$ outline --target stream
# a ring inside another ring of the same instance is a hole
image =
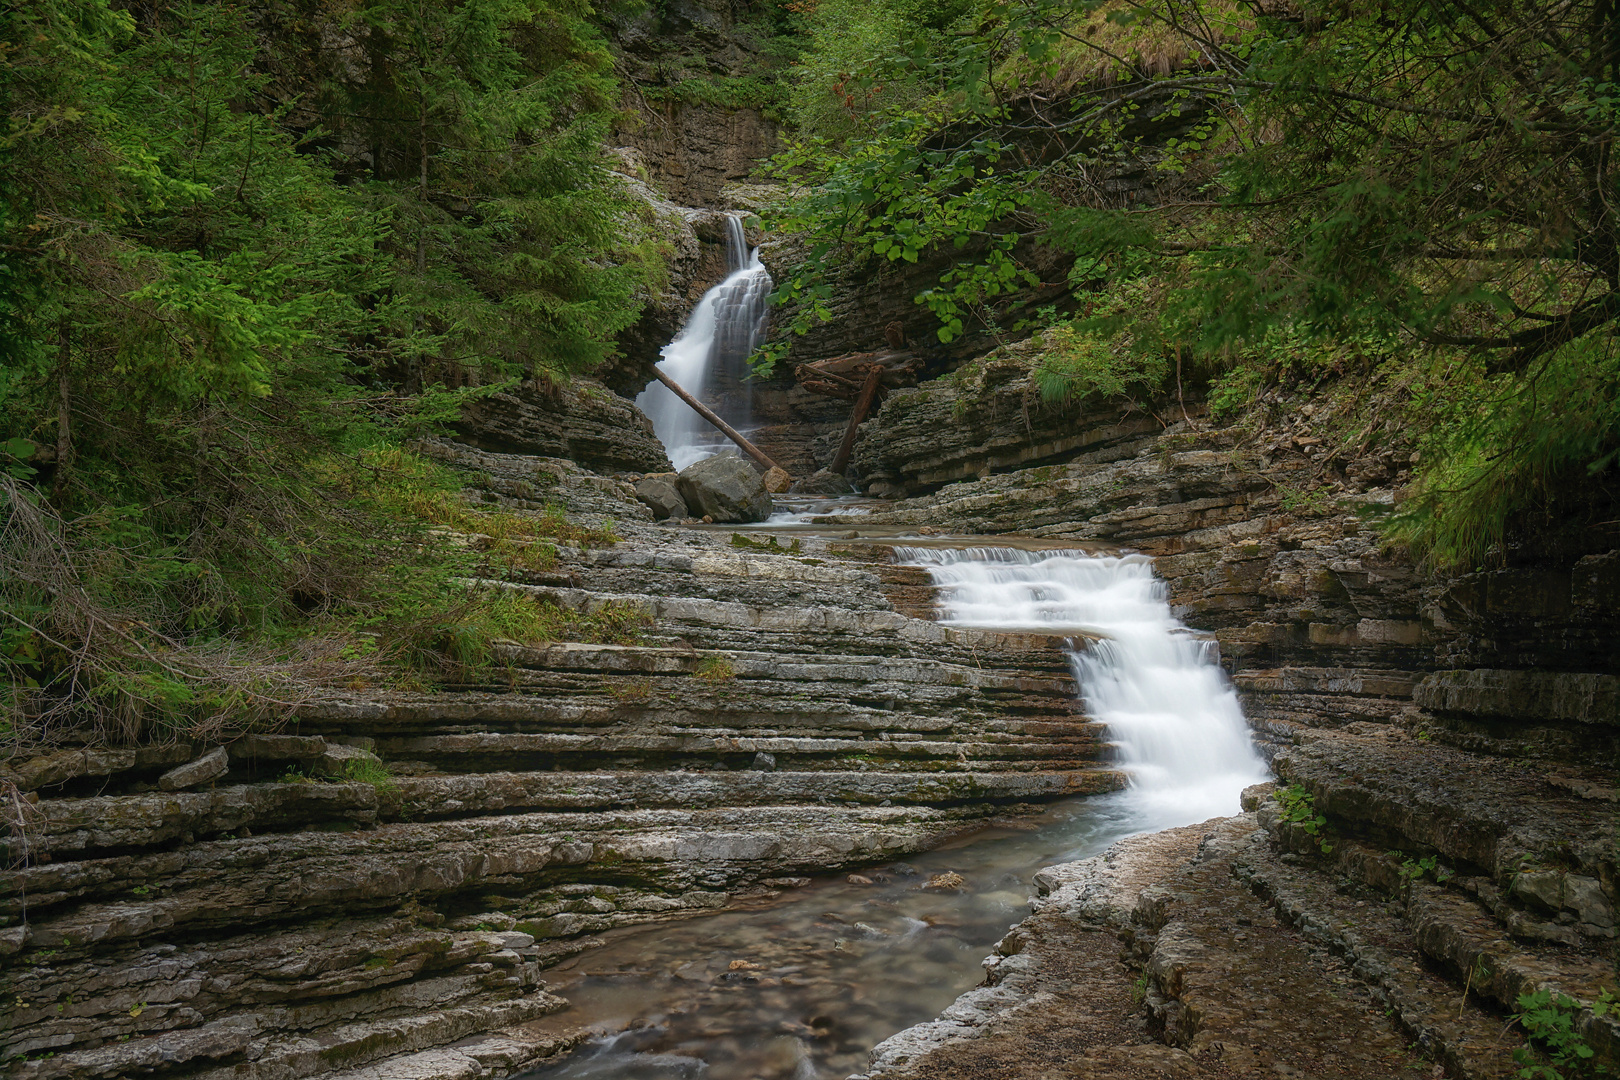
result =
[[[549,971],[551,989],[569,999],[572,1007],[541,1022],[560,1033],[587,1021],[598,1035],[559,1061],[523,1075],[531,1080],[834,1080],[862,1070],[872,1046],[905,1027],[932,1018],[981,979],[981,962],[993,943],[1028,914],[1032,877],[1042,866],[1094,856],[1125,836],[1237,813],[1241,788],[1267,778],[1233,693],[1221,672],[1212,644],[1174,621],[1148,558],[1007,547],[949,548],[895,547],[896,561],[926,568],[938,587],[945,623],[996,628],[1032,627],[1100,633],[1107,639],[1069,657],[1089,715],[1103,721],[1132,786],[1115,794],[1056,802],[1037,815],[1002,818],[906,861],[817,880],[718,914],[608,932],[605,944]]]

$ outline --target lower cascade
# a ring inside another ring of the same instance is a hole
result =
[[[767,298],[774,285],[756,250],[748,247],[740,216],[727,215],[727,277],[701,297],[678,336],[664,350],[658,368],[693,396],[703,400],[715,387],[719,378],[726,377],[741,383],[749,356],[764,338],[768,321]],[[637,397],[636,404],[652,420],[655,431],[677,471],[716,453],[711,428],[664,384],[654,381]],[[738,426],[748,419],[734,410],[718,409],[724,419]]]
[[[928,569],[938,589],[945,622],[962,626],[1046,632],[1088,640],[1068,652],[1089,715],[1106,724],[1132,786],[1125,792],[1062,801],[1017,825],[993,824],[901,863],[808,884],[781,900],[689,921],[620,931],[601,949],[558,966],[559,990],[602,1033],[568,1057],[528,1075],[533,1080],[838,1080],[862,1068],[872,1047],[900,1030],[936,1015],[979,978],[984,951],[1028,911],[1032,874],[1040,867],[1094,856],[1122,837],[1238,812],[1240,790],[1267,777],[1250,743],[1245,721],[1211,644],[1194,637],[1173,618],[1150,559],[990,548],[947,550],[899,547],[895,561]]]
[[[946,623],[985,628],[1066,631],[1095,638],[1069,656],[1088,714],[1104,724],[1131,779],[1131,796],[1152,828],[1163,828],[1238,813],[1241,789],[1267,779],[1267,769],[1255,751],[1237,698],[1217,663],[1215,643],[1194,636],[1174,618],[1167,603],[1164,583],[1154,576],[1151,559],[1142,555],[1098,556],[1076,551],[1028,551],[1005,548],[954,550],[896,548],[898,561],[927,568],[940,590]]]

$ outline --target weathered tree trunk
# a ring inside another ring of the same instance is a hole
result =
[[[836,475],[841,475],[848,466],[859,425],[864,421],[874,401],[884,374],[884,368],[876,363],[868,368],[867,376],[836,455],[829,470]]]

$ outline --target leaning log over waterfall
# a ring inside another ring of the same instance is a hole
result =
[[[768,469],[781,468],[775,461],[761,451],[742,435],[680,386],[661,370],[654,368],[655,377],[709,423],[718,429],[754,460]]]

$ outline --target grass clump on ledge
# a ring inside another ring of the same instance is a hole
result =
[[[412,670],[451,681],[467,679],[500,666],[497,653],[499,644],[538,645],[561,641],[591,644],[638,645],[653,622],[652,616],[628,603],[610,602],[584,612],[518,591],[497,588],[478,590],[459,605],[433,612],[429,617],[396,626],[386,642]]]
[[[738,677],[735,667],[727,657],[714,656],[701,661],[693,672],[691,677],[710,683],[720,683],[734,680]]]

